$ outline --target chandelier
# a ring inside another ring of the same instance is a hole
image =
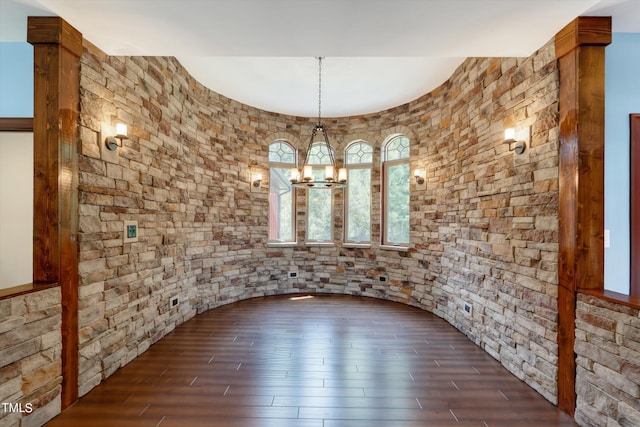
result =
[[[309,187],[320,186],[340,188],[346,186],[347,176],[346,168],[337,168],[332,147],[329,142],[326,128],[321,119],[322,70],[322,57],[318,57],[318,67],[319,71],[318,86],[318,123],[314,126],[306,153],[302,169],[292,168],[290,179],[292,186],[297,187]],[[314,173],[314,168],[312,165],[312,157],[320,158],[321,161],[313,162],[317,166],[324,165],[324,174]],[[321,135],[324,141],[316,141],[316,137]]]

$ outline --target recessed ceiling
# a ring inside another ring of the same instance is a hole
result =
[[[175,56],[196,79],[214,91],[243,103],[267,110],[302,116],[317,116],[318,76],[317,56],[323,56],[322,116],[327,117],[348,116],[378,111],[408,102],[434,89],[447,79],[464,58],[474,56],[528,56],[551,39],[558,30],[579,15],[614,15],[614,31],[637,32],[640,20],[640,2],[634,0],[258,0],[0,0],[0,41],[26,41],[26,15],[59,15],[80,31],[85,38],[110,55],[152,55]]]

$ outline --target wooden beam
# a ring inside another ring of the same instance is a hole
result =
[[[558,370],[558,407],[573,416],[575,409],[576,400],[575,383],[575,321],[576,295],[579,290],[603,289],[604,281],[604,93],[605,46],[611,42],[611,19],[607,17],[579,17],[559,32],[555,39],[556,55],[558,59],[560,82],[559,116],[560,124],[559,182],[559,264],[558,269],[559,285],[558,308],[559,323],[558,338],[559,353]]]
[[[561,58],[578,47],[586,45],[599,46],[604,47],[611,43],[611,17],[578,17],[557,33],[555,37],[555,44],[556,58]]]
[[[26,132],[33,132],[33,118],[0,118],[0,131]]]
[[[82,35],[59,17],[29,17],[27,39],[34,47],[34,263],[33,284],[48,283],[57,283],[61,286],[62,302],[62,410],[78,399],[78,246],[77,242],[78,222],[78,154],[80,86],[80,56],[82,52]]]

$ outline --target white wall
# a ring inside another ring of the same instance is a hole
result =
[[[34,75],[33,68],[33,46],[26,42],[1,42],[0,48],[0,117],[33,117],[33,79]]]
[[[30,283],[32,279],[33,229],[33,132],[0,132],[0,289]]]
[[[629,294],[630,274],[630,187],[629,183],[630,149],[630,134],[629,113],[640,113],[640,80],[638,79],[640,67],[640,34],[632,33],[613,33],[612,42],[606,49],[605,87],[606,91],[605,108],[605,227],[610,233],[610,247],[605,249],[605,289],[625,294]]]

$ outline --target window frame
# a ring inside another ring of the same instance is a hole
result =
[[[629,296],[634,297],[640,297],[640,193],[640,162],[640,114],[630,114],[630,218],[630,277]]]
[[[269,144],[268,151],[269,185],[269,196],[268,201],[269,205],[268,222],[268,227],[267,243],[271,245],[289,245],[297,243],[297,229],[296,225],[297,221],[296,216],[296,192],[289,182],[289,190],[291,193],[291,233],[292,239],[273,239],[271,233],[272,209],[272,203],[271,199],[272,193],[272,169],[288,169],[297,168],[298,151],[296,149],[289,141],[282,139],[276,139]],[[270,160],[271,147],[277,143],[284,144],[292,150],[294,162],[290,163],[286,162],[278,162]]]
[[[372,189],[373,169],[373,158],[374,146],[363,140],[356,140],[348,144],[344,151],[345,167],[347,170],[347,185],[344,190],[344,231],[343,242],[348,245],[364,245],[369,246],[372,242],[372,227],[373,193]],[[370,187],[369,196],[369,239],[365,241],[349,240],[349,186],[351,182],[350,177],[351,171],[355,169],[369,169],[369,183]],[[371,162],[367,162],[349,163],[349,150],[358,145],[365,145],[371,149]]]
[[[381,176],[382,198],[381,221],[381,243],[383,247],[402,249],[408,248],[410,244],[410,214],[411,210],[409,208],[409,238],[407,242],[394,242],[389,240],[388,237],[389,199],[389,185],[388,181],[389,175],[389,169],[394,166],[405,164],[410,168],[410,149],[411,141],[406,135],[400,134],[394,134],[387,137],[382,147],[382,172]],[[409,153],[407,157],[391,160],[387,160],[389,156],[389,147],[393,142],[400,138],[406,138],[409,144],[408,147]],[[411,188],[410,172],[407,181],[407,186],[410,195]]]
[[[306,213],[305,230],[305,243],[315,245],[330,245],[334,243],[335,238],[334,234],[335,220],[334,210],[335,206],[333,188],[314,187],[307,187]],[[311,239],[309,236],[311,216],[310,204],[311,202],[311,194],[315,191],[326,191],[330,193],[330,235],[329,239]],[[314,174],[317,172],[324,174],[324,168],[331,163],[310,163],[307,164],[311,166]],[[308,149],[312,150],[316,147],[325,147],[325,141],[315,141]],[[329,146],[332,151],[332,155],[335,160],[335,149],[331,146]],[[313,158],[314,154],[311,153],[307,154],[308,158]]]

